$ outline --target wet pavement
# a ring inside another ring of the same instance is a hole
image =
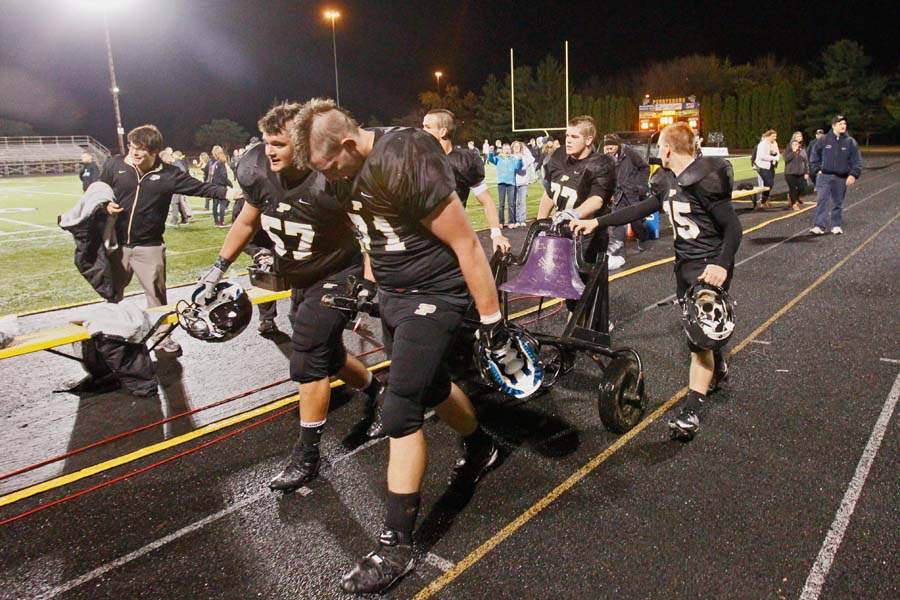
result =
[[[767,223],[744,237],[733,287],[738,319],[730,383],[715,397],[697,440],[687,445],[669,440],[660,406],[670,403],[687,382],[687,354],[675,307],[652,307],[675,291],[670,264],[618,277],[609,284],[614,343],[637,347],[647,370],[648,412],[638,431],[621,436],[605,431],[596,412],[600,370],[585,358],[550,391],[522,403],[470,385],[482,421],[503,447],[502,461],[468,500],[447,496],[446,478],[458,453],[456,437],[434,418],[426,426],[430,455],[417,534],[421,565],[388,594],[398,598],[433,595],[440,598],[799,597],[887,401],[900,373],[898,307],[900,166],[896,157],[875,157],[845,203],[844,236],[809,237],[812,212],[752,211],[749,204],[736,204],[744,228]],[[322,448],[327,464],[319,479],[301,492],[281,497],[266,488],[299,431],[287,375],[288,339],[259,337],[255,320],[245,333],[227,344],[207,345],[178,334],[185,356],[159,362],[161,399],[152,401],[117,392],[82,398],[54,391],[82,374],[79,364],[43,352],[0,362],[5,394],[0,402],[1,475],[71,451],[77,454],[0,482],[0,597],[132,598],[337,598],[339,576],[371,547],[382,520],[387,443],[362,439],[354,429],[360,414],[359,395],[336,389]],[[898,598],[898,426],[891,418],[823,583],[822,598]],[[348,348],[373,366],[384,360],[375,323],[372,340],[347,333]],[[638,255],[630,243],[627,269],[672,255],[667,233]],[[70,309],[22,318],[26,330],[62,323],[78,310]],[[79,449],[106,438],[215,403],[219,404],[85,451]],[[561,332],[564,311],[527,325],[538,332]],[[279,328],[289,332],[286,301],[280,302]],[[172,289],[170,301],[184,296],[190,288]],[[508,233],[520,244],[524,229]]]

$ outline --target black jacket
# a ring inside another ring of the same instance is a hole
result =
[[[226,163],[219,161],[210,161],[207,179],[209,183],[226,187],[231,187],[232,184],[228,177]]]
[[[646,195],[649,189],[649,177],[650,171],[648,163],[633,149],[623,145],[615,158],[616,164],[616,189],[613,202],[618,203],[619,199],[623,196],[633,200],[640,200]]]
[[[86,191],[89,185],[100,179],[100,167],[94,160],[89,163],[81,163],[79,169],[79,177],[82,182],[82,190]]]
[[[819,140],[817,144],[811,149],[809,159],[811,171],[844,177],[851,175],[857,179],[861,176],[862,164],[861,155],[856,141],[846,133],[839,136],[832,130]]]
[[[136,168],[126,161],[124,156],[118,155],[106,160],[100,179],[112,187],[116,201],[124,210],[117,216],[116,231],[119,243],[128,246],[150,246],[162,244],[165,224],[173,194],[226,199],[227,190],[224,186],[201,182],[174,166],[166,164],[159,160],[151,170],[141,176]]]

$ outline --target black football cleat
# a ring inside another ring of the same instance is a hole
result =
[[[376,404],[371,409],[371,414],[366,415],[365,420],[369,422],[366,432],[367,437],[371,439],[375,439],[383,437],[386,435],[383,424],[382,417],[382,407]]]
[[[347,573],[341,579],[341,588],[345,593],[357,595],[379,593],[384,593],[415,567],[415,559],[412,544],[400,544],[397,532],[386,530],[380,534],[378,548],[364,557]]]
[[[697,412],[684,407],[677,417],[671,419],[668,423],[671,438],[674,439],[687,442],[693,439],[700,427],[700,418]]]
[[[280,473],[270,481],[268,487],[273,491],[280,491],[286,493],[293,492],[314,480],[318,476],[320,465],[320,458],[317,452],[305,454],[295,448],[294,452],[286,465]]]
[[[455,465],[449,481],[450,489],[463,492],[472,490],[484,474],[497,463],[499,451],[494,442],[490,442],[475,448],[466,448],[464,456],[457,461]]]

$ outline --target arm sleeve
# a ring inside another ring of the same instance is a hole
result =
[[[721,201],[711,204],[710,213],[723,232],[723,244],[719,255],[711,262],[729,270],[734,263],[734,259],[742,238],[742,230],[740,222],[730,202]]]
[[[600,227],[624,225],[645,217],[650,215],[662,209],[662,202],[658,195],[654,194],[641,202],[602,216],[596,219]]]
[[[853,176],[856,179],[860,178],[863,165],[860,151],[858,145],[854,141],[849,159],[850,163],[850,170],[849,175]]]
[[[113,183],[113,162],[112,158],[108,158],[105,162],[101,171],[99,180],[103,182],[112,187]]]
[[[813,144],[810,154],[809,162],[810,164],[810,171],[815,173],[821,170],[821,145],[818,141]]]
[[[616,176],[615,167],[611,160],[606,160],[599,163],[596,172],[592,174],[591,184],[588,197],[598,196],[604,200],[604,205],[609,205],[616,187]]]
[[[215,198],[216,199],[226,199],[227,189],[223,186],[210,183],[204,183],[181,171],[177,171],[175,178],[174,193],[192,196]]]

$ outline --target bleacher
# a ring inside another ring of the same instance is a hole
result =
[[[102,164],[111,153],[105,146],[89,136],[30,136],[28,137],[0,137],[0,177],[60,174],[78,172],[82,153],[87,152],[93,155],[98,164]]]

